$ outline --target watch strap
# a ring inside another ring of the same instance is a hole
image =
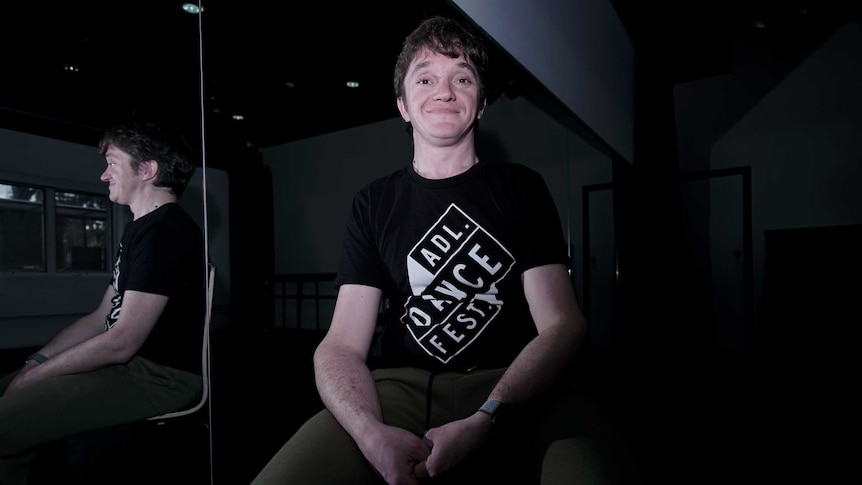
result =
[[[45,356],[45,355],[37,353],[32,353],[34,354],[29,355],[25,361],[25,363],[30,360],[33,360],[39,363],[44,363],[49,358]]]

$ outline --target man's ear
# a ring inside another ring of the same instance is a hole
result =
[[[397,105],[397,107],[401,115],[405,122],[410,122],[410,118],[407,109],[404,104],[403,99],[402,97],[398,97],[396,101]]]
[[[148,160],[142,162],[139,166],[139,170],[145,181],[146,180],[153,179],[158,175],[159,167],[157,160]]]

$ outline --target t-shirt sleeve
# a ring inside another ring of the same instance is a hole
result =
[[[384,287],[387,278],[378,247],[373,215],[370,193],[367,187],[355,195],[346,226],[335,284],[336,288],[344,284],[358,284],[380,288]]]
[[[527,208],[524,213],[524,224],[525,230],[520,233],[524,239],[522,247],[527,248],[519,258],[523,270],[548,264],[560,264],[571,265],[566,242],[563,234],[561,221],[557,207],[541,174],[528,168],[518,179],[524,184],[521,193],[525,194],[525,204]]]

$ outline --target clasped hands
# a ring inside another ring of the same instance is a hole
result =
[[[469,417],[451,422],[428,430],[423,437],[419,437],[403,429],[383,424],[376,444],[363,449],[363,453],[376,470],[389,485],[418,485],[424,479],[440,476],[448,472],[466,460],[471,453],[478,448],[487,440],[491,430],[490,417],[486,414],[477,412]]]

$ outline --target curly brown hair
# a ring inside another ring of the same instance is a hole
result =
[[[467,24],[457,20],[440,16],[435,16],[423,20],[404,40],[401,51],[397,59],[394,70],[393,82],[396,98],[404,96],[404,83],[410,64],[418,53],[424,49],[453,58],[462,56],[475,68],[478,78],[478,106],[482,107],[488,99],[488,89],[486,76],[489,68],[489,56],[485,49],[484,39]]]
[[[159,168],[157,179],[155,185],[159,187],[165,187],[171,190],[177,198],[181,197],[196,168],[194,161],[194,152],[190,144],[182,135],[169,131],[154,123],[146,122],[130,122],[117,125],[105,131],[100,140],[98,146],[100,153],[104,156],[110,145],[113,145],[131,156],[131,167],[136,172],[143,161],[153,160],[157,161]]]

